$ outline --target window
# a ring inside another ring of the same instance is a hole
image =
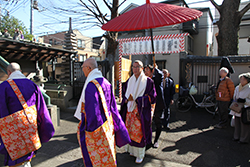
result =
[[[54,45],[57,45],[55,38],[54,40]]]
[[[53,40],[51,39],[49,39],[49,44],[53,45],[51,44],[53,44]]]
[[[188,50],[189,52],[193,52],[193,40],[189,35],[188,37]]]
[[[77,42],[77,47],[80,48],[85,48],[85,41],[78,39]]]
[[[158,69],[163,70],[161,69],[165,69],[166,61],[167,60],[156,60],[156,63],[158,67]]]
[[[85,48],[85,41],[82,40],[82,48]]]
[[[79,40],[78,38],[77,45],[79,48],[82,48],[82,40]]]

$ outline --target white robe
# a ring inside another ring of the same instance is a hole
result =
[[[147,84],[147,76],[143,73],[145,72],[141,72],[140,76],[136,79],[136,78],[133,74],[131,77],[128,82],[127,89],[125,95],[128,100],[129,97],[131,93],[132,95],[134,100],[127,103],[128,112],[132,112],[137,106],[136,102],[135,101],[137,98],[143,96],[143,95],[145,92]],[[138,158],[143,159],[145,155],[145,153],[146,147],[141,148],[133,146],[130,146],[128,143],[125,147],[125,151],[129,152],[132,155]]]
[[[101,71],[100,72],[98,68],[97,68],[93,70],[92,70],[89,74],[85,82],[81,95],[80,100],[79,100],[77,108],[74,115],[77,119],[81,120],[81,106],[82,102],[85,103],[85,91],[87,87],[88,83],[95,79],[103,77]]]
[[[135,100],[139,97],[143,96],[144,93],[146,89],[147,81],[147,76],[143,73],[145,72],[141,72],[140,76],[136,79],[136,78],[133,74],[131,77],[128,82],[127,89],[125,95],[126,98],[128,99],[131,93],[133,97],[133,101],[129,101],[127,104],[128,112],[132,112],[135,108],[136,107],[136,103]]]

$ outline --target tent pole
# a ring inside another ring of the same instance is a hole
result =
[[[152,28],[150,29],[151,39],[152,50],[153,60],[153,66],[155,66],[155,54],[154,47],[153,34]]]

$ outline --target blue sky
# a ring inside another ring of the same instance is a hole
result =
[[[88,24],[82,24],[82,20],[85,18],[79,14],[76,15],[72,14],[68,14],[64,12],[55,9],[52,7],[64,8],[68,8],[79,11],[83,11],[83,7],[78,4],[80,0],[38,0],[38,6],[41,11],[34,10],[33,34],[36,36],[43,35],[47,33],[53,33],[57,31],[61,31],[68,30],[68,18],[71,17],[73,18],[73,29],[77,28],[81,31],[83,35],[89,36],[93,37],[102,35],[104,31],[102,31],[100,27],[84,28],[83,27]],[[6,3],[1,0],[1,4],[2,8],[5,8],[10,11],[10,14],[14,16],[23,22],[24,22],[25,26],[29,29],[30,25],[30,0],[19,0],[16,5],[10,4],[6,5]],[[213,14],[214,13],[214,9],[210,2],[204,2],[204,0],[198,0],[199,1],[203,1],[203,3],[197,3],[197,0],[187,0],[186,1],[190,7],[210,7]],[[140,5],[144,4],[146,0],[127,0],[121,7],[119,11],[121,11],[125,8],[131,3],[134,3]],[[102,0],[97,0],[98,5],[99,5],[101,10],[109,14],[109,10],[106,7]],[[151,0],[152,4],[153,3],[161,2],[163,0]],[[222,0],[216,0],[217,4],[222,4]],[[4,10],[2,10],[2,11],[4,15]],[[87,0],[83,0],[84,2]]]

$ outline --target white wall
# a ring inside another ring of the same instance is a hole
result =
[[[212,21],[211,19],[208,11],[204,12],[203,11],[203,15],[200,19],[199,24],[199,33],[196,35],[192,35],[192,36],[194,39],[194,50],[193,54],[196,55],[202,56],[206,56],[207,52],[207,45],[212,45],[213,32],[212,25]],[[209,53],[210,53],[209,51],[208,55],[211,56]]]
[[[231,78],[236,86],[237,85],[239,84],[239,80],[238,76],[243,73],[250,72],[250,67],[249,69],[250,63],[244,63],[246,64],[239,63],[241,64],[233,63],[232,64],[232,65],[235,71],[235,73],[231,75]]]
[[[180,66],[179,68],[180,64],[180,58],[179,54],[173,54],[167,55],[157,54],[156,56],[156,60],[166,60],[166,63],[165,68],[168,69],[171,74],[171,77],[174,79],[175,83],[179,83],[179,74]]]
[[[239,40],[239,49],[238,54],[241,55],[250,55],[250,42],[247,42],[248,38],[242,38],[240,39]]]

